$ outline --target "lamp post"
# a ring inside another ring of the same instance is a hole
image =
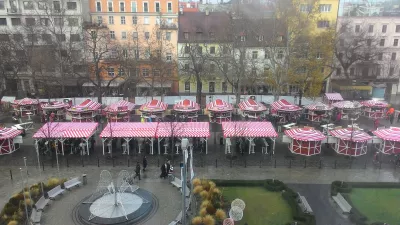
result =
[[[26,172],[26,186],[25,186],[23,182],[23,184],[24,190],[25,188],[25,187],[27,188],[28,194],[30,199],[33,199],[31,198],[30,189],[28,185],[29,181],[28,183],[28,177],[27,162],[27,158],[25,157],[23,157],[24,161],[24,164]]]
[[[28,175],[29,175],[27,167],[27,158],[25,157],[23,157],[25,169],[28,177]]]
[[[42,177],[40,165],[40,161],[39,150],[38,142],[39,141],[35,140],[35,145],[37,156],[38,166],[39,176],[41,180]],[[44,194],[43,182],[42,181],[40,182],[41,190],[42,194]]]
[[[26,221],[29,221],[29,218],[28,211],[26,203],[26,199],[24,191],[25,188],[23,176],[23,171],[21,167],[20,169],[21,179],[22,185],[23,189],[22,187],[22,192],[24,199],[24,204],[26,217]]]
[[[182,188],[182,224],[186,224],[186,192],[187,174],[187,162],[188,154],[187,150],[188,144],[188,139],[184,138],[183,140],[182,138],[181,144],[183,155],[183,163],[181,163],[181,170]]]

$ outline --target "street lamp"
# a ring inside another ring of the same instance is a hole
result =
[[[181,142],[181,146],[183,154],[183,163],[181,163],[181,169],[182,187],[182,224],[186,224],[186,192],[187,174],[187,169],[186,171],[187,166],[187,162],[188,154],[187,149],[189,142],[187,138],[183,138]]]
[[[26,201],[26,197],[24,191],[25,188],[23,176],[23,171],[21,167],[20,169],[21,178],[22,184],[22,192],[24,199],[24,204],[26,217],[26,221],[29,221],[28,209],[27,208]]]

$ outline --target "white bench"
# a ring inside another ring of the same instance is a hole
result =
[[[40,211],[33,209],[30,217],[30,221],[34,224],[39,224],[41,219],[42,211]]]
[[[73,178],[65,182],[64,181],[64,185],[65,189],[69,189],[68,190],[72,188],[73,187],[81,185],[81,181],[79,181],[78,177],[74,177],[76,178]]]
[[[52,200],[56,199],[54,198],[61,194],[63,194],[63,193],[65,190],[61,188],[61,186],[59,185],[49,191],[48,194],[49,198]]]
[[[182,188],[182,181],[179,179],[175,177],[174,178],[171,182],[171,184],[178,188],[178,189]]]
[[[308,213],[309,214],[313,213],[313,212],[310,206],[305,197],[300,195],[300,193],[298,193],[298,202],[302,209],[304,213]]]
[[[33,124],[33,122],[24,122],[26,123],[22,123],[15,125],[16,127],[20,126],[21,127],[25,130],[29,130],[34,129]]]
[[[336,202],[343,212],[344,213],[350,213],[350,212],[352,208],[351,206],[344,198],[339,192],[336,196],[332,196],[333,200]]]
[[[36,203],[35,206],[36,210],[40,211],[44,211],[42,210],[46,207],[44,206],[47,206],[50,200],[45,198],[43,195]]]

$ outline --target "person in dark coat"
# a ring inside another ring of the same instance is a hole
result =
[[[143,158],[143,171],[145,171],[147,166],[147,159],[145,155]]]
[[[167,167],[167,164],[166,163],[162,165],[161,168],[161,173],[160,178],[166,178],[167,174],[167,169],[166,171]]]
[[[93,152],[94,152],[95,141],[94,137],[91,137],[90,141],[91,145],[91,147],[90,151]]]
[[[139,179],[140,180],[141,180],[140,173],[141,167],[140,169],[140,164],[138,161],[136,166],[134,180],[137,176]]]
[[[394,113],[391,113],[389,116],[390,123],[392,126],[394,119]]]
[[[170,172],[171,167],[169,159],[167,162],[166,171],[166,177],[168,177],[168,175]]]

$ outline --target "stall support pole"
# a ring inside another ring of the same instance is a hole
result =
[[[273,140],[273,154],[274,156],[275,144],[275,137]]]
[[[154,153],[154,148],[153,150],[154,145],[154,141],[153,143],[154,139],[153,138],[149,139],[151,140],[151,146],[150,150],[152,152],[150,152],[152,156]]]
[[[208,141],[205,137],[206,149],[206,154],[208,154]]]
[[[90,151],[89,150],[89,144],[88,146],[89,142],[89,139],[84,139],[86,142],[86,149],[88,156]]]
[[[158,155],[160,155],[160,140],[161,142],[160,138],[157,139],[158,143]]]
[[[106,140],[107,139],[102,139],[102,145],[103,155],[105,155],[105,150],[104,143]]]
[[[63,139],[58,140],[61,142],[62,152],[63,157],[64,155],[64,141],[66,140]]]

